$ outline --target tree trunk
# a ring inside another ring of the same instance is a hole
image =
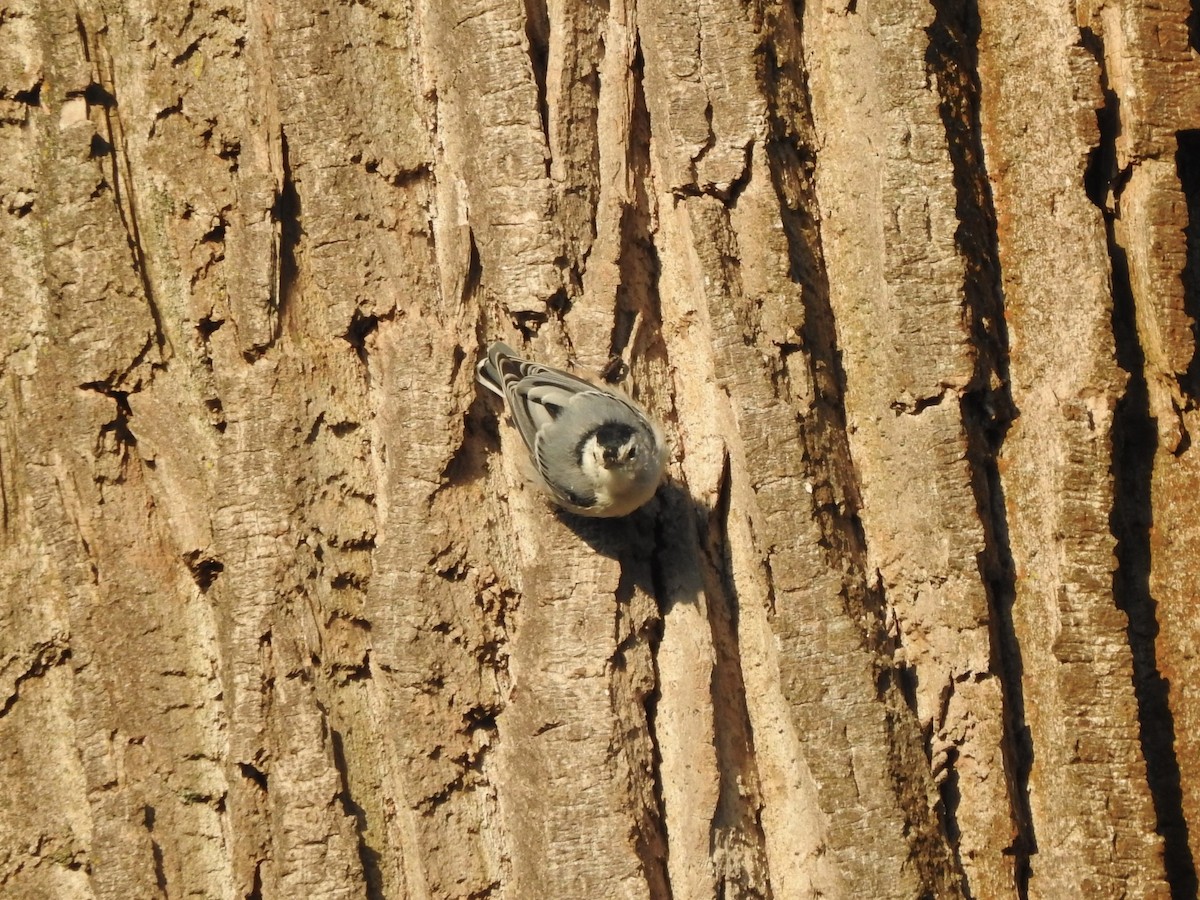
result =
[[[263,3],[10,0],[0,13],[0,797],[0,895],[17,898],[1021,898],[1194,896],[1200,823],[1200,445],[1200,354],[1200,18],[1186,0],[828,0],[824,3],[717,0]],[[523,479],[519,439],[474,381],[474,362],[491,339],[505,339],[542,361],[615,376],[664,423],[673,450],[668,482],[649,506],[625,520],[580,521],[555,513]]]

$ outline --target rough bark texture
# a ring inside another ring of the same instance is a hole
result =
[[[0,895],[17,898],[864,898],[1192,897],[1200,831],[1200,384],[1200,18],[1187,0],[848,0],[786,4],[755,0],[522,0],[292,3],[0,1],[0,716]],[[473,361],[497,337],[549,362],[620,375],[670,433],[670,482],[629,520],[580,522],[554,514],[524,481],[513,431],[473,383]]]

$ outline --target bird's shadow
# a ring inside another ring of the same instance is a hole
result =
[[[700,546],[699,535],[707,528],[712,512],[707,506],[694,500],[683,485],[668,477],[649,503],[629,515],[615,518],[584,517],[556,508],[555,514],[559,521],[598,554],[616,560],[622,566],[622,595],[629,596],[635,587],[656,598],[661,609],[667,604],[695,599],[695,590],[678,591],[680,584],[699,589]]]

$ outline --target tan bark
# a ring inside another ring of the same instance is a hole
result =
[[[1194,893],[1200,808],[1197,597],[1200,560],[1196,323],[1200,302],[1200,87],[1195,15],[1187,2],[867,0],[791,4],[716,0],[268,3],[12,0],[0,15],[0,699],[0,895],[21,898],[1168,897]],[[473,382],[473,361],[497,337],[549,362],[616,374],[665,424],[672,447],[669,484],[629,520],[580,522],[555,514],[523,480],[518,440]]]

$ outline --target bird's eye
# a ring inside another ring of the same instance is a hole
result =
[[[631,460],[636,458],[637,452],[637,448],[631,446],[628,451],[628,458]]]

